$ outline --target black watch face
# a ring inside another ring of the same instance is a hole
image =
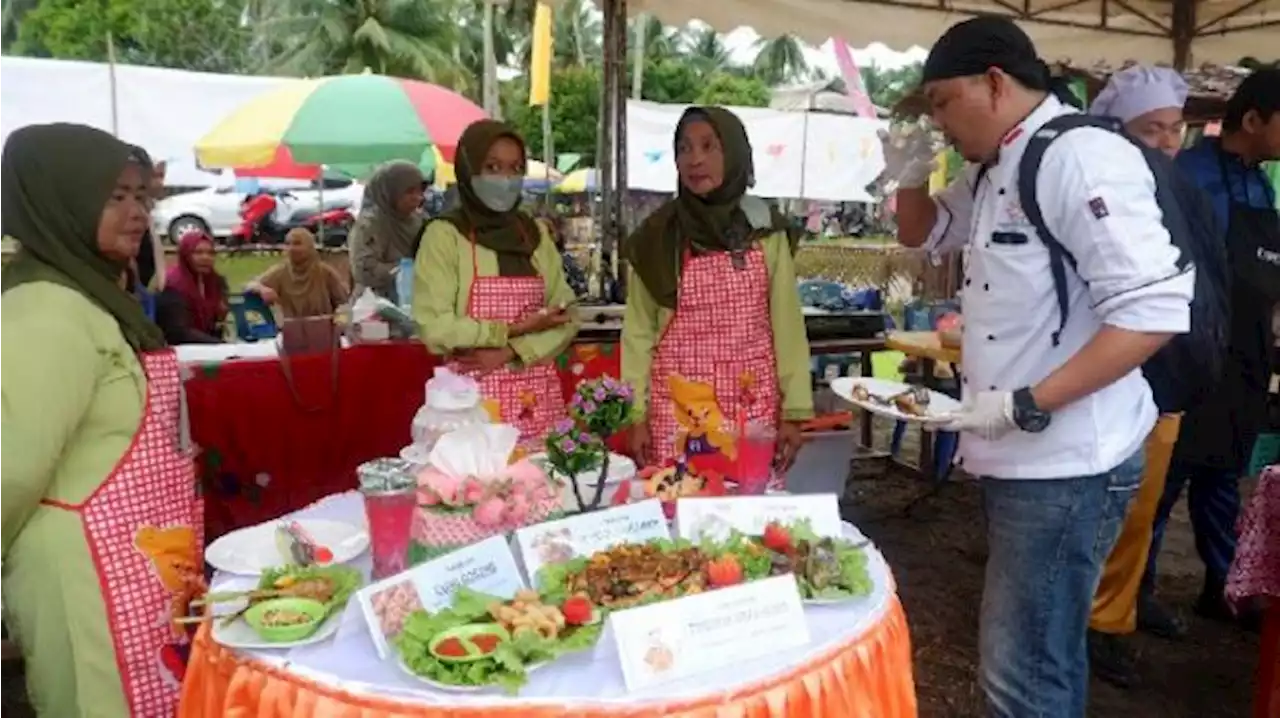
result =
[[[1020,412],[1016,418],[1016,422],[1022,430],[1032,433],[1039,433],[1046,429],[1050,423],[1051,415],[1045,412],[1031,411],[1026,412]]]

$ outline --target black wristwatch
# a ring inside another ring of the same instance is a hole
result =
[[[1012,397],[1014,422],[1021,430],[1031,433],[1038,433],[1044,431],[1049,425],[1051,421],[1051,414],[1040,409],[1036,404],[1033,396],[1029,387],[1024,387],[1013,392]]]

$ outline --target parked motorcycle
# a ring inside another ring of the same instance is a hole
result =
[[[232,247],[258,244],[275,245],[282,244],[288,232],[297,227],[306,228],[321,239],[325,247],[339,247],[345,244],[355,219],[349,202],[340,202],[325,206],[318,211],[304,208],[289,212],[289,204],[297,198],[287,192],[277,193],[264,192],[248,196],[240,208],[241,221],[231,233],[228,242]],[[284,214],[284,221],[277,219],[278,214]],[[285,211],[281,212],[281,203]]]

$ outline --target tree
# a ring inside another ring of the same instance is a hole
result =
[[[583,166],[593,166],[595,161],[599,114],[601,78],[598,65],[559,67],[553,71],[550,81],[551,117],[554,150],[558,153],[572,152],[581,154]],[[523,80],[508,96],[520,99],[510,105],[509,119],[524,137],[530,157],[541,157],[543,151],[542,108],[528,106],[528,80]]]
[[[757,78],[744,78],[725,73],[714,73],[703,87],[696,99],[697,103],[703,105],[713,105],[759,107],[768,107],[771,97],[770,89]]]
[[[244,70],[249,39],[248,31],[241,24],[242,7],[237,3],[208,0],[108,0],[97,2],[84,2],[77,0],[43,0],[22,15],[13,49],[18,54],[102,62],[108,59],[108,34],[112,37],[119,62],[213,72],[239,72]]]
[[[360,72],[367,69],[380,74],[425,80],[464,91],[474,91],[478,79],[462,67],[455,52],[458,47],[460,28],[451,3],[422,2],[415,0],[362,0],[358,2],[332,2],[328,0],[277,0],[278,10],[256,29],[265,36],[281,38],[281,46],[271,59],[272,70],[292,75],[311,76]]]
[[[919,62],[896,68],[885,68],[872,64],[860,69],[860,75],[865,89],[872,102],[881,107],[891,108],[919,85],[923,66]]]
[[[810,70],[808,63],[804,56],[804,46],[795,36],[782,35],[772,39],[762,38],[756,42],[759,52],[753,64],[757,74],[766,83],[771,86],[783,84],[805,78]]]
[[[726,70],[732,65],[729,52],[719,34],[714,28],[707,27],[695,32],[689,39],[688,55],[689,59],[702,73],[707,74]]]
[[[704,78],[692,64],[677,60],[660,59],[647,61],[643,74],[642,99],[664,103],[691,103],[695,101],[704,84]]]

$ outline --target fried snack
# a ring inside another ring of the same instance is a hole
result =
[[[861,384],[853,385],[852,394],[853,399],[860,401],[869,401],[871,396],[869,390]]]
[[[904,392],[893,397],[893,402],[897,409],[903,413],[914,416],[926,416],[927,410],[918,404],[914,395],[910,392]]]
[[[514,635],[521,630],[533,630],[546,638],[555,639],[565,627],[565,618],[557,607],[543,604],[537,592],[529,590],[522,590],[517,593],[513,600],[504,603],[494,602],[487,607],[491,617]]]
[[[626,608],[652,599],[671,598],[701,592],[706,588],[703,569],[708,557],[698,548],[686,548],[666,551],[650,544],[623,544],[591,555],[584,569],[569,575],[566,589],[570,594],[579,593],[585,595],[593,604],[609,608]]]

